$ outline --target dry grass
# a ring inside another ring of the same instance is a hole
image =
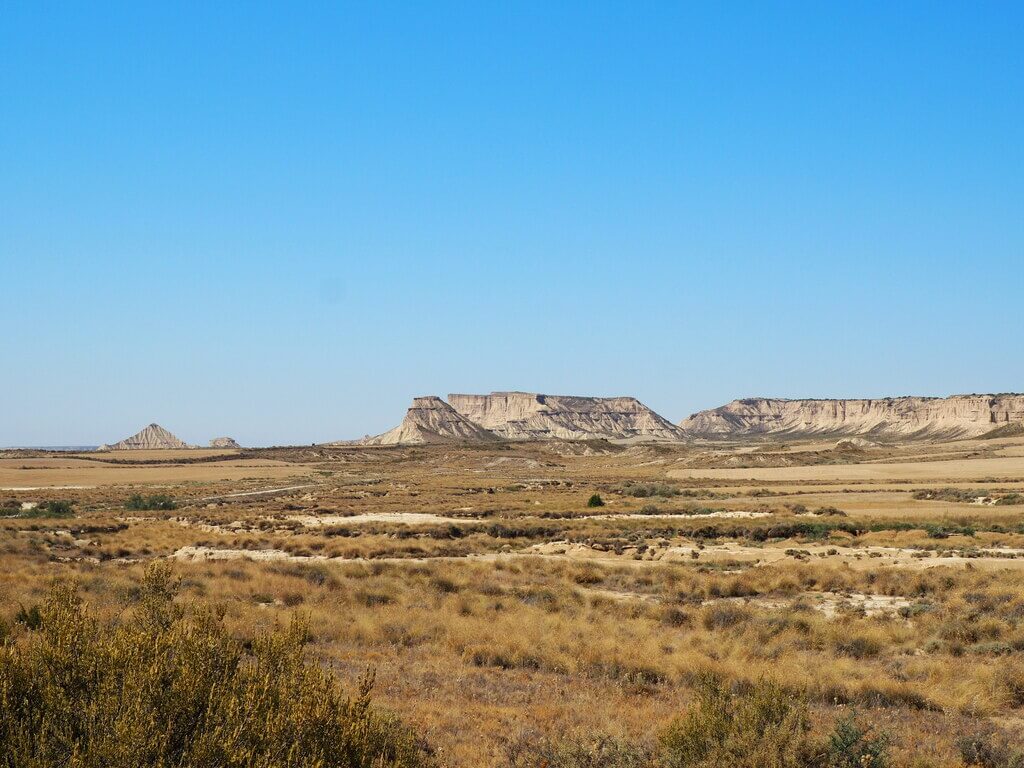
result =
[[[281,449],[192,464],[90,466],[97,489],[0,492],[0,507],[17,515],[23,502],[74,500],[73,518],[0,520],[0,616],[7,625],[43,600],[54,575],[74,575],[91,610],[102,620],[115,620],[140,594],[144,565],[188,547],[286,553],[292,561],[177,561],[183,601],[217,607],[229,632],[241,638],[303,616],[311,632],[310,654],[350,685],[368,665],[378,669],[377,697],[423,734],[446,766],[539,765],[530,754],[554,765],[639,765],[658,752],[666,727],[692,708],[706,679],[740,692],[767,680],[806,703],[808,738],[817,746],[854,707],[865,727],[889,734],[890,765],[964,765],[960,740],[965,734],[1019,748],[1001,729],[1024,709],[1024,556],[1024,509],[912,499],[917,484],[822,485],[821,472],[852,469],[832,464],[801,468],[818,473],[808,486],[772,474],[760,484],[669,478],[675,464],[694,461],[694,449],[616,449],[582,457],[561,446],[521,445],[486,448]],[[177,510],[125,510],[139,473],[173,470],[186,478],[159,490],[174,497]],[[314,487],[257,496],[228,496],[273,487],[255,474],[226,482],[217,474],[235,463],[280,470]],[[910,446],[908,463],[890,446],[891,466],[929,465],[920,446]],[[764,511],[765,517],[746,519],[698,517],[694,511]],[[969,463],[975,487],[1011,489]],[[438,515],[446,522],[395,522],[394,514]],[[45,471],[61,486],[76,468],[56,466]],[[629,517],[652,503],[672,518]],[[594,492],[606,501],[597,518],[585,503]],[[933,480],[943,488],[966,469]],[[941,454],[962,450],[954,444],[927,449]],[[846,514],[810,514],[820,507],[834,507]],[[570,546],[575,556],[540,555]],[[963,461],[1004,461],[996,455]],[[863,604],[884,606],[866,615]]]

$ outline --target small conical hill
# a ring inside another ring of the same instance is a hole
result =
[[[154,423],[147,426],[137,433],[112,445],[103,447],[112,450],[140,450],[163,449],[182,449],[191,447],[164,428]]]

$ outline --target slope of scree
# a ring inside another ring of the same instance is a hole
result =
[[[383,445],[416,444],[471,441],[476,442],[497,440],[496,435],[460,414],[442,399],[433,396],[415,398],[400,425],[383,434],[360,441],[366,445]]]
[[[448,399],[453,408],[467,418],[505,439],[522,440],[568,439],[649,440],[679,441],[686,437],[680,429],[633,397],[613,397],[609,398],[548,395],[520,392],[494,392],[488,395],[450,394]]]

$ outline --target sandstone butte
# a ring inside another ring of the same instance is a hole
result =
[[[679,442],[697,439],[739,439],[762,436],[810,437],[819,436],[845,437],[862,436],[885,439],[944,439],[981,436],[996,429],[1024,424],[1024,394],[958,395],[945,398],[911,397],[872,399],[792,399],[755,398],[736,400],[722,407],[698,412],[676,426],[634,398],[563,396],[521,392],[494,392],[490,394],[450,394],[447,402],[436,396],[416,398],[400,425],[389,432],[357,442],[368,445],[412,444],[506,440],[580,440],[601,439],[620,442]]]
[[[1024,394],[977,395],[973,394],[942,398],[902,397],[875,399],[782,399],[756,398],[736,400],[719,408],[698,412],[678,424],[689,436],[709,438],[736,438],[762,435],[795,436],[862,436],[905,439],[943,439],[979,436],[1006,425],[1024,423]]]
[[[470,441],[567,439],[572,440],[602,439],[615,440],[677,441],[686,438],[680,429],[632,397],[599,398],[595,397],[557,396],[519,392],[496,392],[488,395],[451,394],[446,402],[438,397],[417,397],[399,426],[379,436],[363,439],[362,444],[380,445]]]

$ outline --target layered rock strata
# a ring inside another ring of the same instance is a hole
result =
[[[907,397],[876,399],[784,399],[756,398],[737,400],[721,407],[696,413],[680,423],[679,427],[691,437],[726,438],[762,435],[799,436],[834,436],[861,435],[895,438],[953,438],[978,436],[1007,424],[1024,422],[1024,394],[1000,394],[996,395],[959,395],[943,398]]]

